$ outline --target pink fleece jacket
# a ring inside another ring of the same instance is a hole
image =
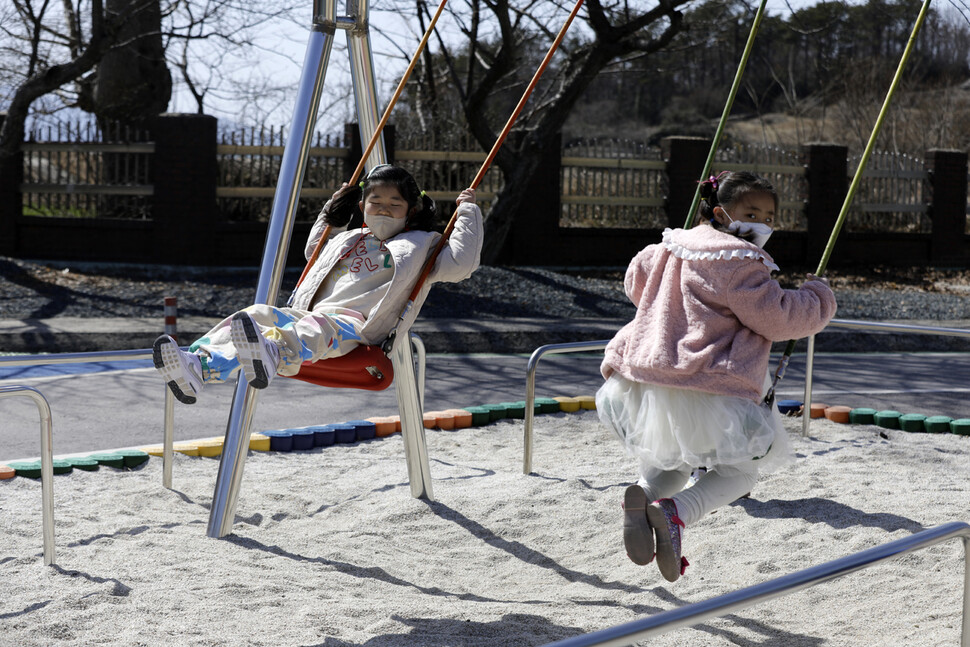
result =
[[[632,260],[625,277],[625,292],[638,308],[634,319],[617,333],[607,347],[601,370],[605,378],[615,371],[629,380],[760,400],[772,342],[802,338],[821,331],[835,314],[836,302],[832,291],[821,281],[806,281],[798,290],[784,290],[769,274],[778,269],[769,255],[757,246],[705,224],[691,229],[664,230],[662,243],[646,247]]]

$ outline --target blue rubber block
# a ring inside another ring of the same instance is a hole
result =
[[[293,434],[288,430],[268,430],[261,433],[270,439],[270,450],[275,451],[288,452],[293,451]]]
[[[335,442],[335,434],[334,425],[319,425],[317,426],[307,427],[314,432],[314,446],[317,447],[332,446]]]
[[[376,438],[376,423],[365,420],[353,420],[351,421],[347,421],[345,424],[354,426],[356,430],[356,437],[358,441],[371,440]]]
[[[792,412],[798,411],[802,407],[803,403],[797,400],[778,400],[777,405],[778,409],[781,414],[785,415]]]
[[[293,443],[293,451],[304,451],[312,449],[315,445],[315,434],[312,429],[304,428],[288,429],[287,431],[291,432]]]
[[[357,431],[356,426],[345,424],[338,424],[333,425],[335,433],[335,442],[339,444],[354,443],[357,439]]]

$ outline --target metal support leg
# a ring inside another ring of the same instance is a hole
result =
[[[259,274],[255,303],[275,304],[277,300],[308,155],[335,30],[335,0],[315,0],[313,18],[289,136],[285,147]],[[209,537],[223,537],[231,532],[234,520],[236,501],[249,445],[251,426],[256,400],[255,392],[249,388],[244,376],[240,375],[234,396],[212,503],[207,533]]]
[[[368,23],[368,0],[357,0],[357,11],[356,22],[353,28],[347,31],[347,39],[350,56],[350,67],[354,90],[361,142],[369,142],[377,128],[381,117],[378,105],[374,67]],[[368,157],[366,168],[371,169],[380,164],[387,162],[382,134]]]
[[[806,356],[806,368],[802,418],[802,436],[807,437],[809,433],[809,427],[811,418],[812,386],[815,339],[815,334],[808,337],[808,344]]]
[[[172,489],[172,481],[174,450],[174,405],[175,399],[171,390],[166,384],[165,389],[164,420],[163,437],[163,488]]]
[[[415,376],[414,361],[410,343],[397,343],[391,353],[391,358],[395,373],[395,386],[398,402],[405,448],[405,455],[412,497],[433,500],[432,486],[422,411]]]
[[[26,396],[32,399],[38,408],[40,419],[41,467],[42,493],[43,561],[45,566],[53,564],[55,557],[53,508],[53,469],[52,446],[52,419],[50,406],[45,397],[37,390],[31,387],[21,386],[0,387],[0,397]]]

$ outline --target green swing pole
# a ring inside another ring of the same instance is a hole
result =
[[[691,204],[685,224],[684,229],[690,228],[700,201],[700,184],[709,176],[716,152],[719,146],[727,120],[731,112],[735,98],[740,86],[741,80],[765,11],[767,0],[762,0],[756,14],[727,100],[725,105],[703,170]]]
[[[831,257],[836,242],[850,208],[886,116],[891,101],[898,86],[915,44],[915,41],[928,13],[931,0],[924,0],[922,7],[879,113],[873,129],[851,183],[839,214],[815,274],[819,276],[823,274]],[[784,375],[790,358],[794,351],[798,340],[789,340],[774,377],[773,382],[765,396],[764,403],[769,406],[773,403],[775,388]]]

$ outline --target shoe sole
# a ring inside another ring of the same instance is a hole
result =
[[[197,398],[190,393],[194,391],[182,376],[178,346],[171,339],[159,338],[153,343],[153,363],[155,367],[162,375],[167,385],[178,401],[184,404],[196,404]]]
[[[635,564],[642,565],[648,564],[655,558],[653,530],[648,522],[647,513],[647,500],[644,490],[638,485],[634,484],[627,488],[624,495],[624,506],[623,531],[624,545],[628,556]]]
[[[257,389],[265,389],[269,383],[269,377],[261,358],[261,337],[251,317],[245,313],[237,313],[233,318],[230,325],[230,333],[231,339],[237,351],[238,358],[249,385]]]
[[[671,527],[662,509],[657,506],[651,505],[647,509],[647,517],[656,534],[656,556],[658,568],[665,579],[670,582],[676,582],[681,575],[681,556],[675,552],[671,538]],[[678,532],[681,528],[675,527]]]

